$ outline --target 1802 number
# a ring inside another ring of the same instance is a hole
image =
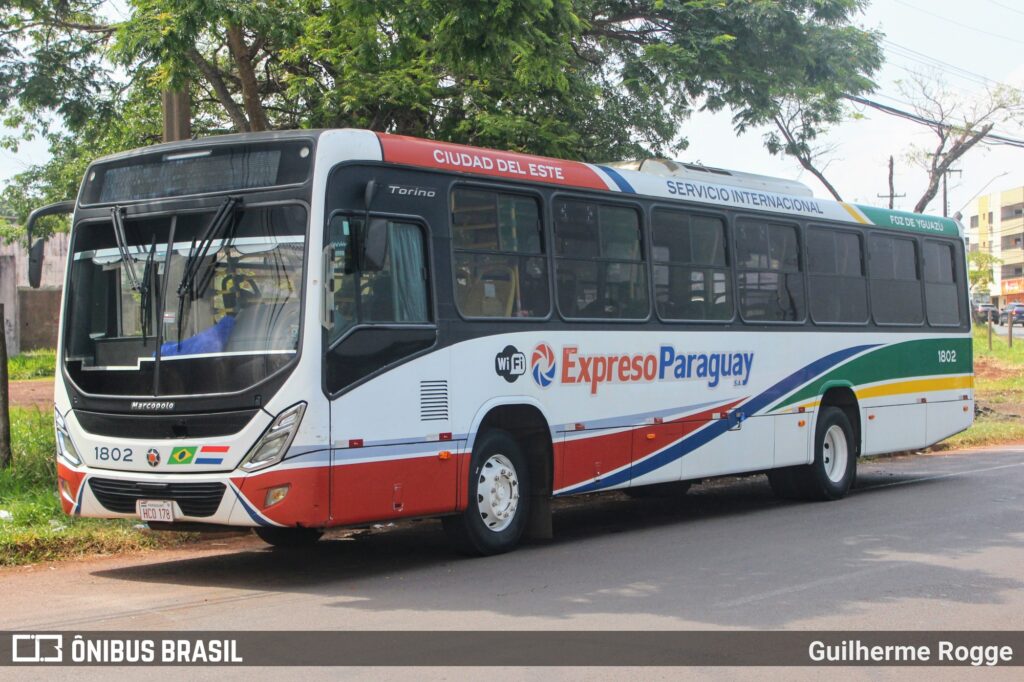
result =
[[[95,447],[94,450],[96,461],[133,462],[133,450],[130,448],[119,448]]]
[[[956,350],[938,350],[938,360],[940,364],[955,364],[957,361],[957,355]]]

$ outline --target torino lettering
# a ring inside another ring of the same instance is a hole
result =
[[[662,345],[657,355],[651,353],[629,354],[580,354],[577,346],[564,346],[562,350],[561,379],[562,384],[589,384],[590,394],[596,394],[600,385],[604,383],[632,383],[681,380],[704,380],[709,388],[715,388],[727,379],[732,379],[732,385],[746,385],[749,380],[754,356],[754,352],[678,352],[672,345]]]

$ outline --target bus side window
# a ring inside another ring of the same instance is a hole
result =
[[[655,297],[658,314],[662,319],[691,321],[710,320],[724,321],[733,318],[733,296],[725,243],[725,222],[720,218],[657,208],[653,213],[652,232],[652,249]]]
[[[388,250],[383,267],[379,270],[360,272],[357,268],[353,250],[358,240],[354,239],[363,224],[363,219],[344,215],[335,215],[329,224],[329,237],[334,248],[334,306],[336,321],[331,333],[331,341],[338,338],[353,325],[367,323],[425,323],[430,321],[424,239],[423,231],[418,225],[402,222],[388,222]]]
[[[863,263],[863,250],[860,236],[854,233],[825,227],[811,227],[807,231],[808,274],[810,287],[809,294],[809,306],[812,319],[817,323],[834,323],[865,324],[868,320],[867,286]]]
[[[544,256],[539,203],[536,198],[522,195],[464,188],[453,190],[451,201],[452,232],[454,249],[453,261],[456,303],[461,314],[470,318],[544,318],[550,313],[547,262]]]
[[[959,290],[953,248],[953,244],[924,240],[924,282],[927,318],[930,325],[937,326],[959,326],[962,306],[959,296]]]
[[[555,205],[556,267],[556,281],[559,309],[565,318],[596,319],[645,319],[650,309],[646,267],[644,261],[638,211],[632,208],[577,200],[558,200]]]
[[[806,315],[805,295],[801,267],[797,228],[790,224],[783,224],[751,218],[742,218],[736,222],[735,239],[737,255],[736,263],[739,307],[743,320],[753,322],[803,321]]]
[[[875,321],[880,324],[921,324],[924,320],[921,283],[917,265],[917,243],[912,239],[873,234],[869,238],[869,275],[871,282],[871,305]]]

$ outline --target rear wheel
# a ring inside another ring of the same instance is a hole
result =
[[[525,530],[529,513],[530,495],[529,471],[525,457],[517,441],[505,431],[493,429],[480,434],[472,454],[468,489],[469,499],[467,507],[461,514],[443,518],[443,524],[446,532],[456,548],[464,553],[483,556],[507,552],[519,542]]]
[[[856,475],[856,443],[850,422],[845,413],[837,407],[823,407],[818,418],[815,436],[815,450],[814,461],[809,465],[773,470],[768,473],[769,481],[774,492],[780,497],[789,499],[832,500],[843,498],[852,486]]]
[[[289,548],[309,546],[317,542],[324,532],[318,529],[304,528],[263,526],[254,529],[255,534],[263,541],[275,547]]]

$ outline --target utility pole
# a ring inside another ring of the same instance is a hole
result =
[[[947,191],[947,178],[950,173],[956,173],[962,176],[962,170],[958,169],[947,169],[943,174],[943,217],[948,217],[948,211],[949,209]]]
[[[6,326],[4,308],[4,304],[0,303],[0,470],[8,468],[12,460],[12,453],[9,408],[9,397],[8,364],[6,338]]]
[[[890,154],[888,165],[888,180],[889,194],[876,194],[878,198],[888,198],[888,209],[894,209],[894,198],[904,198],[906,194],[902,194],[896,195],[894,191],[894,157]]]
[[[169,89],[164,91],[162,95],[164,113],[163,120],[163,141],[168,142],[191,139],[191,118],[189,85],[186,83],[178,89],[173,90]]]

